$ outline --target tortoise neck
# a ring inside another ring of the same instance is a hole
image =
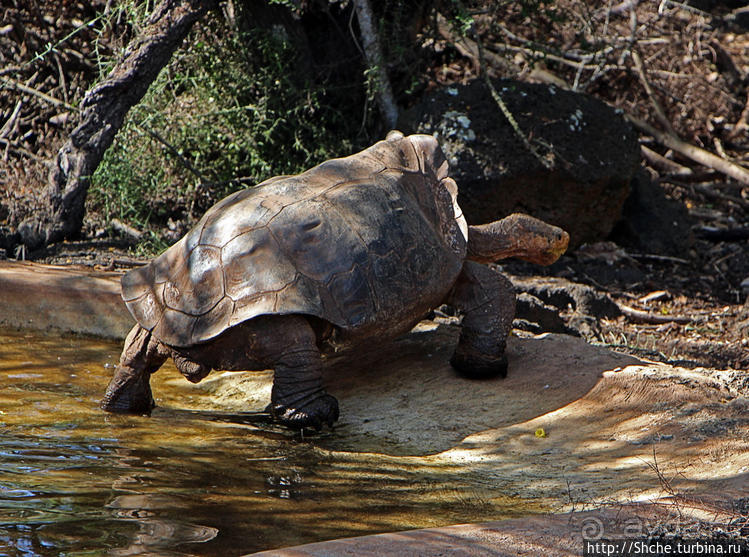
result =
[[[522,255],[523,251],[518,242],[511,240],[512,236],[509,232],[511,227],[504,219],[499,221],[481,225],[469,225],[468,234],[467,259],[482,263],[488,263],[503,259]]]

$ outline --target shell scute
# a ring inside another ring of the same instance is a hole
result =
[[[294,280],[297,271],[293,264],[285,257],[279,257],[279,247],[275,239],[268,229],[263,227],[250,230],[235,237],[224,246],[221,252],[225,282],[225,289],[226,295],[236,302],[266,292],[275,291]]]
[[[237,236],[263,226],[283,209],[284,203],[273,197],[266,197],[261,195],[255,198],[255,203],[246,203],[247,196],[237,196],[235,202],[227,204],[218,210],[213,207],[200,227],[200,244],[209,245],[221,248],[225,246]]]
[[[333,275],[350,269],[353,263],[366,265],[368,260],[366,247],[339,214],[331,208],[325,195],[308,200],[304,203],[288,205],[282,212],[268,227],[279,246],[280,251],[291,261],[298,272],[322,285],[327,284]]]
[[[162,307],[161,318],[155,326],[152,331],[155,336],[160,339],[169,339],[171,343],[179,346],[189,344],[192,334],[193,328],[197,320],[197,316],[189,315],[173,308],[166,307]]]
[[[369,254],[384,254],[401,245],[405,232],[404,227],[409,219],[404,219],[404,213],[408,211],[408,204],[388,182],[387,175],[379,173],[366,183],[353,185],[347,188],[339,188],[326,192],[325,197],[346,225],[350,234],[358,238]]]
[[[324,305],[321,299],[319,285],[307,277],[298,273],[294,280],[284,286],[276,294],[276,301],[273,309],[273,313],[285,314],[290,313],[295,313],[300,311],[312,315],[316,315]],[[340,321],[342,317],[337,315],[336,319]]]
[[[253,316],[267,314],[273,314],[277,305],[278,291],[266,291],[255,295],[239,299],[234,304],[234,311],[229,321],[229,326],[234,326],[247,320],[249,315]]]
[[[194,316],[202,315],[212,309],[224,295],[223,272],[221,263],[220,250],[211,246],[198,245],[190,252],[188,256],[175,258],[175,266],[171,271],[169,279],[165,282],[163,300],[166,307]]]
[[[160,297],[158,291],[164,286],[156,287],[156,292],[150,290],[141,296],[129,301],[128,304],[135,318],[144,328],[151,329],[157,324],[161,317],[163,308],[159,301]]]
[[[220,334],[229,327],[229,323],[234,310],[234,303],[229,297],[224,297],[207,313],[196,317],[192,330],[191,338],[214,338]]]
[[[181,239],[158,257],[151,262],[148,266],[153,268],[153,279],[154,283],[164,283],[170,280],[176,269],[184,269],[186,261],[194,247],[198,245],[200,233],[196,226]]]
[[[340,310],[350,328],[356,328],[368,322],[375,313],[375,304],[371,294],[371,290],[367,275],[358,265],[354,265],[351,270],[332,277],[326,286],[334,300],[338,300]]]
[[[131,270],[122,277],[121,282],[121,287],[122,297],[125,302],[132,302],[152,292],[155,281],[155,272],[156,268],[153,264],[149,264],[142,267]]]

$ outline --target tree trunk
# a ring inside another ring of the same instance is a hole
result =
[[[131,42],[121,60],[106,78],[87,92],[81,103],[80,121],[58,153],[50,172],[44,200],[45,205],[41,213],[21,223],[18,231],[24,244],[31,249],[80,235],[82,226],[86,199],[91,177],[121,126],[128,111],[143,98],[149,87],[180,45],[194,23],[217,4],[216,0],[162,0],[154,9],[142,33]]]
[[[379,38],[372,21],[373,17],[372,11],[368,0],[354,0],[365,56],[371,71],[376,72],[376,82],[377,86],[376,97],[386,125],[390,130],[397,124],[398,110],[386,69]]]

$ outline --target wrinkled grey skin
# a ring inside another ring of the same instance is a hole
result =
[[[322,386],[322,355],[333,336],[337,343],[389,338],[405,333],[431,309],[447,302],[463,313],[462,332],[450,364],[469,376],[505,375],[507,367],[504,351],[515,310],[515,297],[509,280],[482,264],[506,257],[518,257],[541,264],[551,264],[567,248],[566,232],[525,215],[514,215],[487,225],[467,226],[457,202],[457,185],[448,175],[448,164],[434,137],[422,135],[407,136],[392,131],[388,138],[355,155],[326,162],[299,175],[278,177],[234,194],[214,205],[185,237],[147,265],[127,273],[122,280],[122,296],[137,322],[126,340],[121,358],[101,405],[107,411],[147,413],[155,406],[148,379],[170,356],[186,378],[197,383],[212,370],[275,370],[269,410],[277,421],[292,428],[320,427],[338,420],[338,403]]]

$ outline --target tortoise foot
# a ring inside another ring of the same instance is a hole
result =
[[[103,410],[114,413],[150,414],[155,405],[147,374],[126,376],[118,373],[109,384],[100,405]]]
[[[469,378],[480,379],[498,377],[504,378],[507,374],[508,363],[505,353],[498,356],[493,356],[468,353],[457,348],[449,363],[462,375]]]
[[[294,405],[288,406],[278,403],[272,403],[268,406],[268,410],[275,421],[280,424],[293,429],[314,428],[319,431],[326,423],[330,428],[337,419],[338,421],[339,411],[338,401],[332,396],[328,394],[322,394],[321,396],[313,400],[302,405]]]

